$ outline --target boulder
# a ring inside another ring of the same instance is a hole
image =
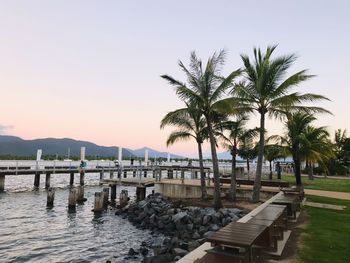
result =
[[[189,251],[179,248],[175,248],[174,247],[173,252],[175,255],[175,257],[178,256],[182,257],[186,255],[188,252]]]

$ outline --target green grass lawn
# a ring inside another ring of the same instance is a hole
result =
[[[330,177],[326,178],[314,178],[314,180],[310,180],[306,177],[302,176],[302,182],[304,185],[304,189],[324,190],[340,192],[350,192],[350,180],[344,179],[334,179]],[[291,184],[295,184],[295,179],[294,175],[284,175],[283,177],[282,175],[282,180],[290,182]],[[268,177],[264,175],[263,179],[268,179]],[[276,180],[276,176],[272,178]]]
[[[321,197],[311,196],[307,196],[308,200],[321,203],[325,203],[338,205],[342,205],[348,207],[342,211],[321,208],[317,208],[305,206],[304,208],[306,211],[308,216],[306,227],[302,230],[301,241],[298,245],[298,255],[302,262],[349,262],[350,258],[350,201]]]

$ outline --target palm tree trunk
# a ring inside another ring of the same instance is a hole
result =
[[[257,203],[260,199],[261,178],[262,172],[262,166],[264,149],[264,145],[265,139],[264,141],[265,125],[265,113],[261,113],[260,118],[260,137],[259,141],[258,158],[257,163],[256,174],[254,183],[252,201]]]
[[[201,187],[202,199],[207,199],[207,194],[205,180],[204,168],[203,161],[203,156],[201,143],[198,143],[198,149],[199,159],[200,173]]]
[[[248,157],[246,161],[247,163],[247,167],[248,179],[249,181],[250,172],[249,159]]]
[[[230,199],[231,201],[235,201],[236,199],[236,151],[234,148],[231,152],[232,158],[232,164],[231,169],[232,169],[231,174],[231,178],[230,195]]]
[[[269,176],[269,180],[272,180],[272,161],[269,161],[269,167],[270,171]]]
[[[220,184],[220,180],[218,162],[216,148],[216,142],[212,128],[212,125],[210,119],[206,116],[209,137],[211,149],[212,160],[213,166],[214,186],[214,209],[218,209],[222,207],[221,197]]]
[[[299,186],[303,185],[302,184],[301,177],[301,167],[300,169],[301,164],[300,159],[299,146],[294,146],[293,149],[293,153],[294,169],[296,181],[296,185]]]
[[[309,180],[313,180],[314,179],[313,172],[313,165],[311,162],[308,167],[308,176]]]

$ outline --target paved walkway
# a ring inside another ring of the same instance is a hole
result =
[[[305,194],[312,195],[327,197],[333,198],[346,200],[350,200],[350,193],[342,192],[327,191],[321,190],[317,190],[305,189],[304,188]]]

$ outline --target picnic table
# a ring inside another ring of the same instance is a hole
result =
[[[255,243],[257,245],[266,243],[269,238],[268,227],[265,225],[252,224],[248,222],[246,223],[233,222],[222,228],[210,236],[208,237],[207,241],[212,243],[214,246],[231,247],[235,247],[244,248],[248,254],[249,262],[252,262],[252,247]]]
[[[295,195],[286,195],[286,194],[281,197],[273,201],[273,204],[281,205],[285,205],[287,208],[287,214],[294,219],[296,219],[296,212],[299,208],[299,204],[300,205],[298,201],[299,199],[299,197]]]

